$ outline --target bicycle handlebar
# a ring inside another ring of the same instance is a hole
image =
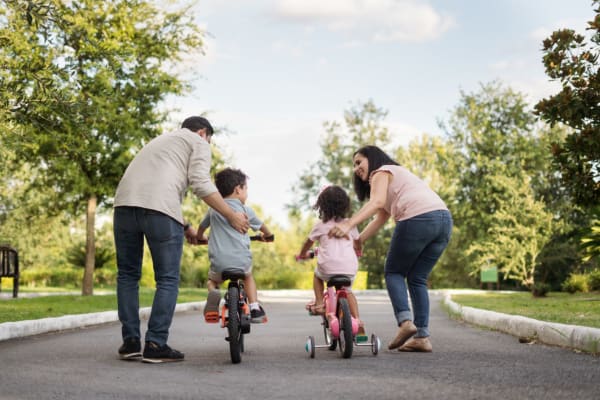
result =
[[[264,236],[260,234],[255,234],[257,235],[250,236],[250,240],[253,241],[272,242],[274,241],[274,234],[273,234],[269,236]],[[199,240],[197,244],[204,245],[208,244],[208,240]]]

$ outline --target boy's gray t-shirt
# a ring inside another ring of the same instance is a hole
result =
[[[249,235],[240,233],[234,229],[224,217],[213,209],[210,209],[201,222],[200,227],[204,229],[210,227],[208,247],[209,253],[209,258],[212,270],[220,272],[228,268],[241,268],[248,272],[252,264],[252,255],[250,249],[250,240]],[[243,212],[247,214],[249,221],[250,228],[254,230],[259,230],[263,223],[251,208],[246,206],[238,199],[224,199],[227,204],[236,212]]]

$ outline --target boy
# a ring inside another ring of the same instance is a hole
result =
[[[207,285],[208,293],[204,314],[206,322],[218,322],[218,313],[220,298],[219,284],[223,281],[221,274],[223,270],[230,268],[240,268],[247,272],[244,281],[250,308],[252,323],[262,323],[267,321],[266,314],[258,302],[256,285],[252,273],[252,255],[250,249],[250,239],[247,233],[243,234],[233,229],[227,221],[216,211],[210,209],[200,224],[196,237],[200,240],[206,240],[204,233],[210,226],[210,239],[208,243],[210,266]],[[264,238],[272,236],[271,232],[256,215],[252,209],[245,205],[248,196],[247,177],[241,170],[227,168],[215,174],[215,183],[219,192],[226,202],[233,210],[247,214],[250,226],[254,230],[259,230]]]

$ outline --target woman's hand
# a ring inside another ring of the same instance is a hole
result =
[[[336,237],[340,238],[345,237],[346,239],[350,239],[349,238],[348,234],[352,228],[352,225],[347,221],[342,221],[331,228],[328,234],[329,237]]]

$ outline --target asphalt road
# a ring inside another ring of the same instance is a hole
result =
[[[262,298],[270,321],[264,325],[253,325],[251,334],[246,337],[246,347],[241,364],[231,365],[224,329],[204,323],[199,312],[177,313],[168,344],[186,354],[185,362],[155,365],[117,360],[117,349],[121,343],[119,325],[115,323],[95,327],[0,342],[0,399],[312,399],[334,398],[353,399],[538,399],[600,399],[600,357],[561,348],[535,344],[520,344],[515,337],[501,333],[472,327],[450,319],[439,305],[439,297],[432,298],[431,328],[433,353],[405,353],[387,351],[387,343],[397,331],[386,294],[366,294],[359,298],[361,313],[369,334],[374,333],[383,341],[381,352],[375,357],[367,347],[356,348],[352,359],[341,359],[340,353],[318,348],[315,359],[310,359],[304,348],[307,335],[315,335],[318,343],[323,342],[320,318],[308,316],[304,310],[305,296],[282,298]]]

